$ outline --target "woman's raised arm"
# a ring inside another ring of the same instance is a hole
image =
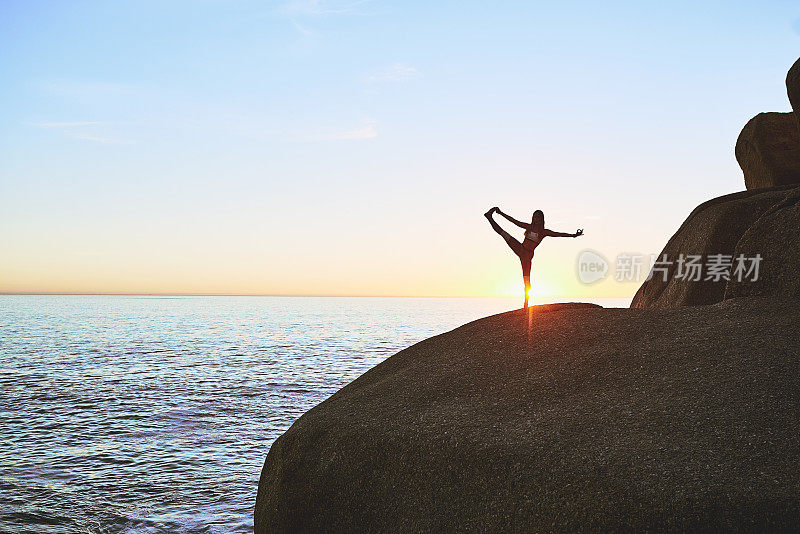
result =
[[[583,229],[577,229],[576,233],[572,234],[560,232],[555,232],[551,230],[545,230],[545,235],[553,237],[570,237],[574,238],[583,235]]]
[[[503,212],[498,208],[496,209],[497,213],[498,213],[512,223],[524,229],[530,229],[530,224],[524,223],[510,216]]]

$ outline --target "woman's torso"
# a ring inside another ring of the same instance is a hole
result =
[[[525,230],[523,245],[525,248],[531,251],[536,248],[543,238],[544,236],[544,230],[535,230],[530,228]]]

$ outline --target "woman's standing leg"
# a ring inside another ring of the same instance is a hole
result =
[[[523,278],[525,290],[524,303],[524,308],[529,308],[529,294],[531,287],[531,278],[532,256],[525,256],[520,258],[522,264]]]

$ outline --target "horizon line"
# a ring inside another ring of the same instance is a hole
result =
[[[66,291],[62,292],[54,291],[0,291],[0,295],[55,296],[174,296],[197,297],[210,296],[233,297],[321,297],[344,298],[482,298],[513,299],[522,298],[517,296],[483,295],[423,295],[361,294],[283,294],[261,293],[181,293],[159,292],[76,292]],[[569,296],[560,296],[556,297],[538,297],[542,300],[577,298],[591,298],[627,299],[632,297],[625,296],[603,297]]]

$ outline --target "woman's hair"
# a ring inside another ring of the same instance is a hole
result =
[[[534,223],[534,222],[537,217],[537,215],[539,216],[541,221],[541,225],[535,228],[537,230],[543,230],[544,228],[544,215],[543,211],[539,210],[535,210],[533,213],[532,218],[532,227]]]

